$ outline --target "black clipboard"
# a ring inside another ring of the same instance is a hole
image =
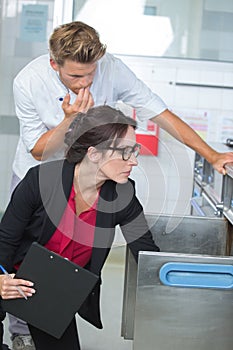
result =
[[[17,272],[15,277],[26,279],[33,281],[36,291],[35,295],[26,299],[14,299],[2,300],[2,305],[4,310],[17,317],[57,338],[60,338],[70,323],[76,313],[88,295],[92,290],[98,280],[98,276],[49,250],[35,242],[31,246]]]

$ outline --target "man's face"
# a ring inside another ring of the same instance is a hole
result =
[[[63,67],[54,62],[54,60],[50,59],[50,63],[53,69],[58,72],[60,79],[65,86],[76,94],[77,94],[81,88],[90,88],[93,81],[96,70],[97,64],[96,62],[92,63],[80,63],[70,60],[65,60]]]

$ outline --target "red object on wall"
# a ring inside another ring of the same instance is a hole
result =
[[[142,134],[136,134],[136,139],[137,143],[141,144],[141,148],[140,155],[157,155],[158,153],[158,133],[156,136],[152,135]]]
[[[140,154],[143,155],[157,155],[158,153],[158,148],[159,132],[159,128],[156,124],[149,120],[144,122],[146,126],[140,127],[140,121],[138,130],[136,130],[136,141],[141,144],[141,149]],[[133,112],[133,118],[136,119],[136,113],[134,109]]]

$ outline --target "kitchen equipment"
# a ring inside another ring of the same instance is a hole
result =
[[[233,320],[233,284],[232,279],[233,251],[232,247],[233,227],[233,164],[226,164],[227,175],[221,175],[202,157],[196,153],[195,160],[193,194],[191,215],[182,217],[170,215],[145,215],[155,241],[161,249],[161,253],[141,252],[138,267],[129,250],[126,251],[126,261],[122,321],[122,336],[126,339],[133,339],[134,350],[172,350],[184,349],[191,350],[228,350],[232,349],[233,339],[233,334],[231,325]],[[221,144],[210,144],[213,148],[220,152],[230,151],[228,146]],[[174,273],[174,269],[170,272],[166,270],[171,264],[179,264],[179,274]],[[193,266],[198,267],[195,271],[188,271],[187,267]],[[162,277],[165,270],[165,276],[169,277],[166,281]],[[216,285],[216,281],[224,282],[221,285]],[[185,263],[186,269],[182,269]],[[214,266],[215,271],[211,270]]]
[[[223,211],[224,215],[230,222],[233,226],[233,164],[227,164],[225,168],[227,173],[225,176],[224,180],[223,197]]]
[[[193,191],[193,195],[191,199],[191,215],[202,216],[216,216],[221,217],[223,214],[223,188],[224,176],[214,169],[214,167],[205,159],[196,153],[195,158],[194,174]],[[225,145],[221,143],[210,143],[210,146],[214,149],[219,152],[230,152],[229,148]]]
[[[134,350],[178,350],[182,349],[195,350],[232,350],[233,338],[232,326],[233,318],[233,257],[222,257],[203,255],[196,255],[169,253],[141,252],[139,257],[135,315]]]
[[[227,220],[223,218],[211,217],[178,216],[168,215],[146,215],[147,221],[155,241],[163,252],[170,252],[192,254],[217,255],[221,255],[229,254],[231,248],[230,244]],[[121,334],[126,339],[134,339],[134,325],[135,313],[136,295],[137,273],[137,265],[130,251],[127,248],[126,256],[125,273],[124,290]]]

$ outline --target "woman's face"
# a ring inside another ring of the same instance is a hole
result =
[[[122,155],[123,150],[128,146],[133,147],[136,143],[136,138],[135,131],[133,127],[129,126],[127,132],[117,145],[117,150],[110,149],[104,152],[99,162],[98,177],[100,176],[101,180],[112,180],[118,183],[126,183],[134,166],[138,165],[138,162],[133,152],[128,160],[123,160]]]

